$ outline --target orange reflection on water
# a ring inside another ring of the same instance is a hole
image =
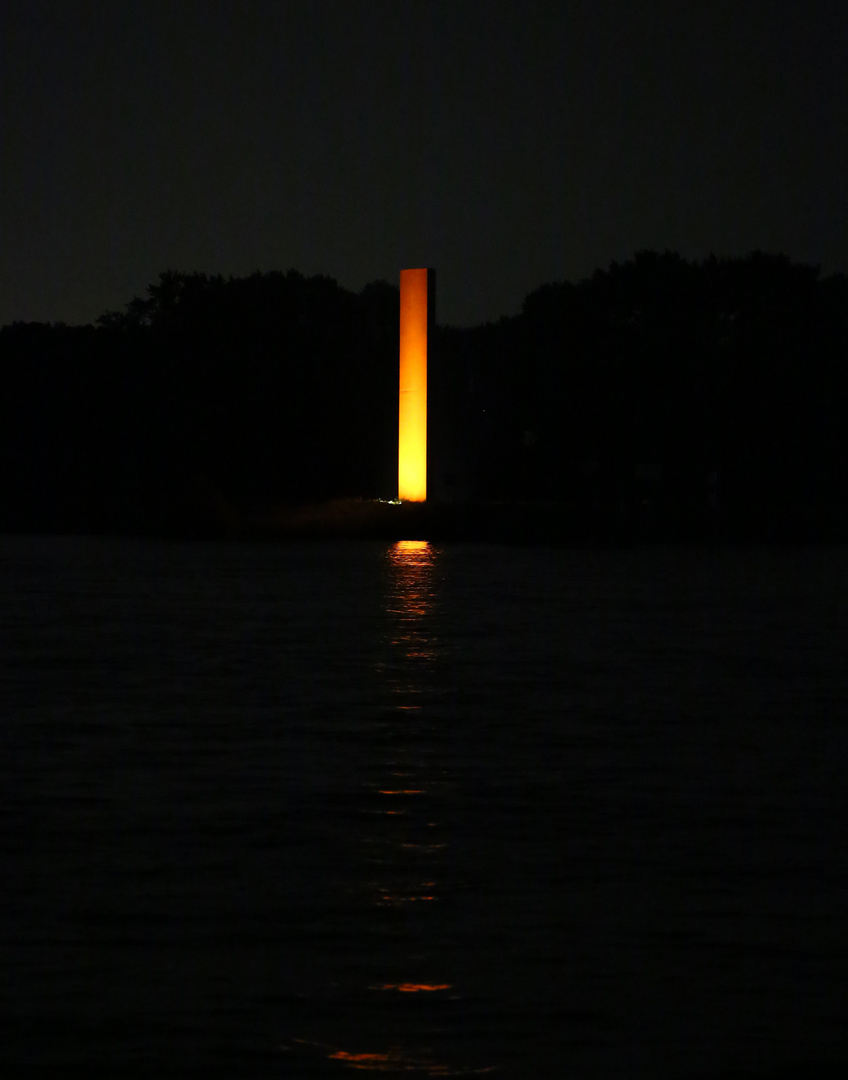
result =
[[[331,1045],[296,1038],[291,1040],[292,1044],[281,1049],[313,1053],[348,1068],[365,1071],[400,1073],[409,1073],[432,1077],[455,1077],[486,1074],[495,1070],[493,1066],[476,1067],[450,1066],[425,1056],[411,1056],[395,1046],[383,1052],[358,1052],[343,1050]]]
[[[402,624],[426,614],[431,596],[431,573],[435,566],[436,553],[428,541],[396,541],[387,551],[393,572],[393,588],[389,600],[389,613],[399,616]]]
[[[341,1050],[335,1050],[326,1055],[329,1059],[340,1062],[351,1068],[364,1071],[403,1073],[415,1073],[431,1077],[453,1077],[485,1074],[494,1071],[493,1067],[471,1068],[452,1068],[448,1065],[422,1058],[412,1058],[396,1050],[391,1050],[385,1053],[357,1053]]]
[[[400,596],[394,597],[401,603],[401,608],[405,607],[407,585],[422,583],[422,575],[426,577],[427,572],[434,567],[436,552],[428,540],[400,540],[392,544],[388,550],[388,556],[394,569],[399,572]]]
[[[431,1076],[446,1076],[451,1074],[447,1066],[413,1061],[398,1053],[393,1052],[388,1054],[370,1053],[355,1054],[344,1051],[338,1051],[327,1056],[331,1059],[342,1061],[351,1067],[362,1070],[387,1072],[406,1071],[426,1072]]]
[[[391,1072],[405,1071],[425,1073],[430,1076],[451,1076],[451,1071],[447,1066],[434,1063],[416,1062],[397,1053],[381,1054],[351,1054],[342,1050],[328,1056],[332,1059],[339,1060],[353,1068],[370,1071]]]
[[[392,644],[399,647],[407,659],[418,661],[432,661],[436,656],[431,630],[425,623],[433,602],[434,571],[438,554],[427,540],[403,540],[390,545],[387,553],[392,572],[387,609],[394,625]],[[408,693],[420,692],[412,668],[405,673]],[[415,708],[414,703],[408,703],[402,707]]]
[[[340,1050],[329,1054],[328,1057],[335,1060],[342,1060],[350,1064],[359,1065],[363,1063],[372,1066],[378,1063],[385,1063],[390,1061],[395,1056],[388,1054],[366,1053],[357,1054]]]
[[[415,556],[430,556],[430,543],[425,540],[402,540],[395,543],[392,548],[390,554],[394,561],[401,562],[405,565],[416,565],[429,564],[431,558],[416,559]]]
[[[404,895],[383,893],[380,898],[381,905],[395,906],[422,901],[434,901],[438,898],[433,894],[424,895],[418,895],[408,894]]]
[[[478,1067],[436,1059],[435,1040],[444,1036],[452,1056],[456,1049],[449,1038],[462,1017],[451,1018],[462,993],[446,978],[454,971],[432,963],[433,918],[444,895],[442,850],[447,847],[439,820],[452,804],[442,794],[451,784],[450,769],[443,759],[444,722],[438,666],[444,650],[439,639],[442,553],[425,540],[396,542],[384,548],[384,613],[379,640],[384,649],[377,668],[387,706],[375,713],[373,770],[364,782],[368,827],[364,835],[360,884],[369,907],[376,955],[369,953],[369,967],[356,988],[364,1007],[352,1030],[350,1050],[329,1044],[309,1043],[325,1069],[368,1071],[386,1076],[463,1077],[492,1072],[492,1066]],[[440,1028],[433,1027],[428,1011],[438,1007]],[[418,982],[420,977],[443,978],[444,982]],[[382,1034],[370,1043],[369,1031],[379,1030]]]

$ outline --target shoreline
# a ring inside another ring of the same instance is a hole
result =
[[[365,540],[425,540],[438,543],[469,543],[586,548],[630,548],[646,546],[696,546],[714,548],[756,546],[836,546],[848,544],[848,512],[815,508],[748,507],[743,511],[722,511],[703,506],[593,505],[548,502],[401,502],[377,499],[341,498],[327,501],[292,504],[243,513],[230,506],[207,507],[199,514],[141,522],[57,523],[3,523],[0,533],[11,536],[64,536],[234,543]]]
[[[224,528],[211,532],[230,539],[280,541],[310,539],[363,539],[396,540],[415,539],[432,541],[594,547],[628,547],[659,544],[712,546],[848,544],[848,514],[825,514],[797,509],[751,508],[744,513],[723,513],[706,507],[596,506],[550,502],[502,502],[452,503],[432,501],[417,503],[370,499],[340,499],[275,508],[261,514],[230,517]]]

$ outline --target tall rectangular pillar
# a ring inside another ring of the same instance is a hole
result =
[[[400,347],[398,481],[398,496],[400,500],[422,502],[426,500],[427,480],[427,363],[434,325],[435,293],[435,270],[425,268],[402,270],[400,276]]]

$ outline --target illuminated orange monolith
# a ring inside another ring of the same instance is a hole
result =
[[[435,272],[427,268],[402,270],[400,276],[400,362],[398,478],[398,497],[402,500],[422,502],[426,500],[427,468],[427,370],[428,350],[433,323]]]

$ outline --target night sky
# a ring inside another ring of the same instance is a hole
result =
[[[400,267],[430,265],[439,270],[439,321],[465,325],[516,312],[525,294],[546,281],[580,279],[643,248],[675,250],[690,258],[775,250],[828,271],[848,271],[848,2],[840,0],[250,0],[4,0],[0,9],[0,254],[0,325],[16,320],[86,322],[123,305],[167,269],[241,275],[260,269],[326,274],[355,291],[376,278],[396,281]]]

